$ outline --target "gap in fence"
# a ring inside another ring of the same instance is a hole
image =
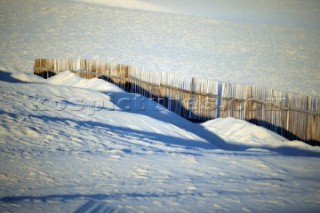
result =
[[[319,97],[306,96],[300,94],[279,92],[269,88],[263,88],[255,86],[226,83],[221,83],[211,80],[191,78],[186,78],[167,73],[151,72],[137,69],[127,65],[117,64],[113,64],[83,59],[79,60],[65,59],[61,60],[53,59],[35,59],[34,74],[38,75],[44,78],[49,78],[58,73],[66,70],[70,70],[81,77],[90,79],[95,77],[103,79],[117,85],[128,92],[137,93],[147,98],[151,98],[171,111],[193,122],[202,122],[216,118],[220,118],[232,117],[245,120],[273,131],[290,140],[300,140],[312,145],[320,145],[320,117],[319,113],[320,101]]]

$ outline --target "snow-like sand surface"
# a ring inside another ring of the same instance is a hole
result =
[[[320,46],[319,1],[251,1],[247,0],[235,1],[162,1],[158,0],[152,1],[89,1],[7,0],[1,0],[0,5],[0,46],[2,50],[0,61],[0,66],[14,67],[19,70],[32,72],[33,60],[38,57],[53,58],[90,58],[111,62],[123,63],[155,71],[162,71],[173,72],[185,75],[239,83],[257,84],[283,91],[292,91],[314,95],[320,94],[319,55]]]
[[[315,212],[320,209],[320,150],[298,141],[289,141],[267,130],[233,118],[218,119],[200,124],[194,124],[135,94],[130,94],[111,84],[98,79],[82,79],[67,71],[45,80],[31,74],[35,58],[90,58],[133,65],[156,71],[176,72],[180,75],[244,83],[257,84],[278,89],[320,95],[319,55],[319,1],[255,1],[245,0],[213,1],[125,0],[120,1],[100,0],[52,0],[0,0],[0,7],[0,153],[0,212]]]
[[[0,210],[12,212],[244,212],[311,212],[319,209],[320,203],[320,150],[299,142],[289,142],[269,131],[242,121],[231,119],[219,119],[199,125],[190,122],[166,110],[159,108],[137,108],[127,109],[119,97],[138,103],[141,96],[127,93],[109,83],[95,79],[82,79],[67,71],[44,81],[31,76],[1,72],[1,85],[0,166],[1,170],[0,181]],[[23,83],[24,78],[35,83]],[[157,104],[145,101],[148,106]],[[70,86],[63,86],[67,81]]]
[[[159,12],[177,14],[181,14],[229,20],[239,22],[263,23],[288,25],[292,26],[319,27],[320,25],[318,21],[320,17],[320,3],[315,0],[298,1],[288,0],[283,0],[280,2],[276,0],[261,1],[251,0],[196,0],[198,1],[190,0],[120,0],[72,0],[76,2],[82,2],[107,6],[138,10]]]

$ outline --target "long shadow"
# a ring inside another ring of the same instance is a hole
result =
[[[114,80],[114,79],[107,76],[100,76],[99,78],[115,84],[127,92],[136,94],[140,94],[142,96],[146,99],[148,99],[152,100],[160,105],[165,108],[170,110],[172,112],[188,120],[196,123],[205,121],[213,119],[211,118],[213,117],[204,115],[200,116],[195,115],[194,111],[186,108],[180,100],[173,98],[173,97],[169,99],[169,98],[165,96],[161,96],[160,94],[154,94],[142,87],[138,85],[126,82],[118,82]]]
[[[69,118],[53,117],[48,116],[44,115],[29,115],[29,117],[40,119],[46,122],[46,123],[59,122],[65,123],[66,127],[68,124],[68,122],[73,122],[77,124],[77,128],[97,128],[107,130],[116,134],[122,138],[126,138],[134,136],[139,139],[144,141],[148,140],[161,142],[169,146],[178,146],[182,147],[186,149],[198,148],[207,149],[215,149],[216,147],[209,143],[202,143],[194,140],[190,140],[183,138],[161,134],[153,132],[149,132],[145,131],[132,129],[125,127],[115,126],[105,123],[98,122],[94,121],[82,121]]]
[[[148,198],[179,197],[187,195],[195,195],[195,193],[179,193],[181,192],[164,194],[148,193],[136,193],[132,192],[134,193],[125,193],[103,194],[58,194],[39,196],[12,196],[2,197],[0,200],[2,202],[9,203],[13,203],[20,202],[25,200],[38,201],[46,202],[49,200],[53,199],[58,200],[56,199],[65,200],[72,200],[81,199],[86,198],[84,199],[98,200],[115,199],[123,197],[140,198]]]
[[[255,119],[249,119],[248,122],[264,127],[290,140],[296,140],[303,141],[308,144],[316,146],[320,146],[320,142],[316,140],[306,139],[308,140],[303,139],[299,137],[295,134],[290,131],[289,131],[284,128],[271,123],[266,121]]]
[[[255,148],[265,149],[286,155],[295,156],[320,156],[317,152],[301,150],[293,147],[279,147],[261,146],[257,147],[240,144],[235,144],[226,142],[218,136],[200,125],[197,125],[191,122],[187,122],[186,119],[180,116],[169,116],[174,112],[170,112],[166,107],[168,106],[168,98],[156,96],[143,88],[129,83],[116,83],[113,79],[103,76],[99,77],[117,85],[123,89],[130,92],[138,92],[141,94],[131,93],[112,93],[104,92],[111,97],[110,101],[121,109],[128,112],[145,115],[167,123],[170,123],[178,127],[191,132],[204,139],[214,145],[224,150],[235,151],[244,151],[248,149]],[[189,115],[193,113],[184,107],[180,100],[170,99],[171,103],[172,104],[181,109],[182,115]],[[122,131],[132,131],[132,129],[122,129]],[[208,120],[210,119],[203,116],[203,119]],[[180,138],[179,144],[183,143]],[[157,138],[161,140],[161,137]]]
[[[47,79],[57,74],[51,71],[44,71],[40,73],[33,73],[36,75],[41,77],[45,79]]]
[[[210,135],[210,139],[209,142],[214,142],[213,145],[220,144],[225,144],[224,140],[218,136],[213,133],[206,130],[199,125],[193,123],[180,116],[179,116],[165,108],[165,107],[149,98],[147,98],[141,95],[133,93],[105,93],[110,96],[110,101],[118,107],[124,111],[132,113],[146,115],[163,122],[172,124],[182,129],[186,130],[195,134],[201,138],[206,132],[206,135]]]
[[[115,205],[104,202],[102,201],[107,200],[118,200],[121,198],[149,198],[147,199],[154,198],[178,198],[183,196],[190,195],[194,196],[195,193],[191,194],[185,193],[169,193],[165,194],[165,193],[160,194],[152,193],[137,193],[131,192],[133,193],[124,193],[102,194],[56,194],[40,196],[9,196],[1,198],[0,202],[9,203],[13,204],[25,201],[32,202],[41,202],[45,203],[51,200],[58,200],[64,202],[72,200],[82,200],[84,203],[74,211],[74,213],[93,212],[127,212],[125,208]]]
[[[124,83],[126,84],[116,82],[111,78],[106,77],[101,75],[100,79],[101,78],[117,85],[126,91],[129,92],[142,94],[144,97],[149,98],[153,100],[166,108],[169,108],[169,101],[168,97],[161,96],[152,94],[147,90],[137,85],[133,85],[130,83]],[[320,146],[320,141],[316,140],[306,140],[297,136],[297,135],[287,130],[269,122],[255,119],[247,120],[247,121],[256,125],[264,127],[290,140],[298,140],[303,141],[309,145],[313,145]],[[205,121],[213,119],[212,117],[208,116],[202,116],[200,117],[195,115],[193,111],[185,108],[181,101],[176,99],[170,99],[170,104],[171,108],[175,109],[174,113],[178,114],[186,119],[195,123],[199,123]],[[220,104],[221,100],[221,89],[219,89],[219,93],[217,99],[217,106],[221,105]],[[218,117],[220,113],[220,109],[221,108],[217,107]]]
[[[144,95],[144,96],[134,93],[105,93],[111,97],[111,102],[123,110],[129,112],[133,113],[146,115],[161,121],[172,124],[188,131],[192,132],[198,136],[206,140],[216,146],[222,149],[232,151],[244,151],[248,149],[255,148],[260,148],[281,153],[285,155],[296,156],[318,156],[318,154],[314,152],[309,151],[299,150],[293,147],[282,147],[274,148],[267,146],[263,146],[255,147],[239,144],[226,143],[224,140],[215,134],[207,130],[200,125],[196,125],[192,123],[187,122],[184,118],[176,116],[173,118],[170,114],[174,113],[165,108],[165,106],[168,106],[168,97],[158,97],[153,95],[143,88],[136,85],[133,87],[130,83],[123,84],[115,82],[110,78],[103,76],[101,78],[110,82],[116,84],[127,91],[138,91]],[[177,108],[181,108],[184,115],[188,115],[192,114],[192,110],[191,112],[183,107],[182,103],[177,100],[171,99],[171,104],[176,106]],[[203,118],[208,120],[210,118]],[[254,123],[253,121],[250,122]]]
[[[11,75],[12,73],[7,72],[0,70],[0,81],[11,83],[24,83],[24,82],[14,78]]]
[[[293,156],[299,156],[320,157],[320,153],[305,150],[301,150],[293,147],[283,147],[259,146],[258,147],[239,144],[228,143],[218,136],[212,132],[199,125],[189,122],[185,119],[181,117],[177,116],[170,116],[171,112],[161,105],[155,102],[151,99],[149,99],[141,95],[132,93],[106,93],[111,97],[110,101],[123,110],[128,112],[142,114],[156,119],[164,122],[169,123],[191,132],[218,147],[221,149],[231,151],[245,151],[249,149],[256,148],[264,149],[280,153],[284,155]]]
[[[215,134],[207,130],[200,125],[193,124],[200,120],[187,119],[192,116],[193,114],[192,110],[186,109],[180,101],[175,99],[170,99],[170,104],[176,108],[180,108],[180,115],[167,109],[168,107],[169,101],[168,97],[158,96],[154,95],[147,90],[137,85],[133,85],[130,83],[124,83],[124,84],[115,82],[113,79],[106,76],[101,76],[100,78],[107,81],[117,85],[129,93],[105,93],[111,97],[110,101],[121,109],[128,112],[146,115],[161,121],[172,124],[182,129],[189,131],[206,140],[214,145],[218,145],[222,148],[227,149],[234,150],[235,147],[229,147],[227,143],[221,138]],[[203,116],[203,120],[209,120],[213,118]],[[170,116],[170,114],[176,114],[179,116]],[[203,137],[205,134],[206,138]]]

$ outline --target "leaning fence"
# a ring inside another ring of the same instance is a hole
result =
[[[220,117],[222,118],[229,117],[246,120],[253,123],[271,130],[291,140],[300,140],[313,145],[320,145],[320,98],[316,96],[308,96],[300,94],[288,92],[280,92],[269,88],[265,88],[251,85],[244,85],[229,83],[220,83],[216,81],[184,77],[170,73],[160,72],[151,72],[135,68],[127,65],[106,63],[93,60],[79,59],[81,60],[63,59],[35,59],[34,74],[47,78],[65,70],[69,70],[85,78],[102,78],[115,84],[129,92],[138,93],[155,101],[161,104],[170,110],[188,119],[196,121],[204,121]]]

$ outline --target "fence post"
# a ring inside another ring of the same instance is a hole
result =
[[[188,118],[192,118],[193,109],[194,101],[194,94],[193,94],[195,86],[195,81],[194,77],[192,77],[190,91],[190,100],[192,101],[189,101],[189,113]]]

